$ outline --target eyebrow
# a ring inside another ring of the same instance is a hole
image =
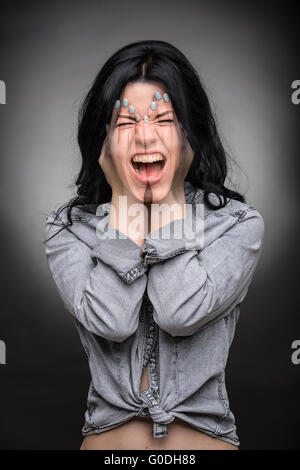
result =
[[[129,116],[131,115],[123,115],[119,114],[118,118],[126,118],[136,121],[135,117]],[[156,118],[158,118],[173,112],[172,110],[168,110],[170,111],[166,111],[161,113],[156,116]]]

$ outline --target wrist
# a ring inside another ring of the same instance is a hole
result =
[[[114,193],[112,197],[108,222],[108,226],[120,232],[128,238],[129,238],[142,249],[144,244],[144,238],[146,237],[145,226],[146,209],[144,205],[138,201],[132,201],[129,205],[127,196]],[[136,208],[131,206],[136,204]]]

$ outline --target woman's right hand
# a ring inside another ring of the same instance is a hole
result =
[[[124,217],[122,217],[120,221],[119,214],[119,197],[124,195],[122,191],[123,187],[115,168],[111,154],[115,145],[114,140],[115,137],[113,132],[108,132],[102,146],[101,153],[98,161],[101,168],[112,191],[112,195],[111,204],[115,210],[110,212],[109,222],[109,226],[119,230],[138,245],[142,250],[144,243],[143,227],[142,226],[140,232],[137,232],[130,230],[130,224],[132,224],[132,218],[127,213],[127,221],[124,226]],[[127,211],[130,209],[127,203]],[[137,200],[136,203],[141,203]]]
[[[121,188],[120,181],[113,163],[113,160],[111,154],[112,150],[113,138],[113,134],[110,132],[108,132],[103,143],[100,155],[98,162],[103,172],[108,183],[111,187],[113,193],[118,193]]]

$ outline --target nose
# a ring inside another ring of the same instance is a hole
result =
[[[135,139],[135,143],[137,148],[144,149],[150,148],[155,144],[157,137],[154,129],[151,123],[142,121],[136,126]]]

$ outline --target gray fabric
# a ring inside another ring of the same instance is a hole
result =
[[[177,417],[203,432],[238,446],[240,445],[233,414],[230,409],[225,382],[225,367],[240,312],[239,307],[247,293],[261,253],[264,235],[264,222],[262,216],[254,207],[231,199],[223,209],[213,210],[203,203],[203,191],[185,182],[186,204],[192,204],[193,225],[200,221],[204,230],[204,238],[200,245],[182,233],[181,239],[175,239],[172,229],[178,228],[179,220],[170,224],[171,239],[163,239],[161,230],[148,234],[142,251],[130,238],[110,239],[106,233],[110,207],[110,202],[97,207],[92,205],[72,209],[73,225],[61,231],[62,223],[67,223],[66,208],[61,212],[58,220],[51,225],[55,215],[54,211],[46,218],[45,238],[58,234],[46,242],[45,249],[50,271],[66,309],[73,317],[89,362],[91,379],[82,435],[96,434],[114,428],[136,416],[153,420],[153,438],[167,437],[167,425]],[[139,392],[142,368],[147,362],[151,385],[147,391]],[[210,198],[215,204],[219,200],[211,193]]]

